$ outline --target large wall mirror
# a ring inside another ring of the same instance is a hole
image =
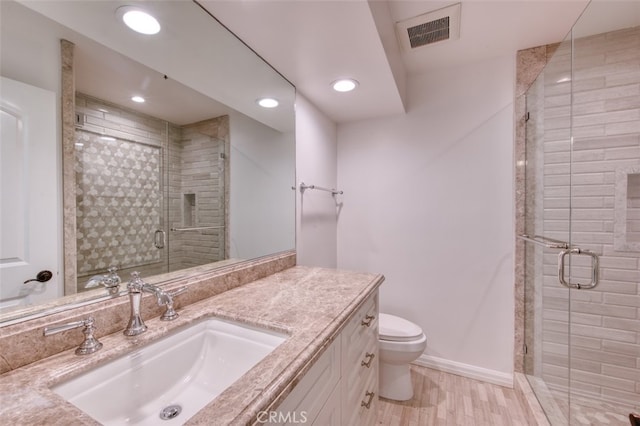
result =
[[[4,1],[0,2],[1,145],[0,158],[1,211],[0,284],[0,326],[26,317],[110,296],[101,279],[113,265],[124,282],[134,269],[155,284],[198,272],[295,248],[295,185],[294,87],[219,23],[202,4],[189,0],[167,1]],[[123,6],[142,8],[156,17],[161,31],[153,35],[135,33],[122,23]],[[278,101],[277,108],[263,108],[257,101],[267,96]],[[134,102],[133,96],[143,97],[145,102]]]

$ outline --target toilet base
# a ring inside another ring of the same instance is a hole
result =
[[[403,364],[399,365],[380,362],[379,367],[379,393],[381,397],[393,400],[402,401],[410,400],[413,396],[413,388],[411,380],[410,369],[409,364]]]

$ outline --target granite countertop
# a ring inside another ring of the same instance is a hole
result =
[[[298,380],[340,331],[346,320],[378,287],[384,279],[381,275],[297,266],[182,308],[178,305],[179,318],[170,322],[161,322],[158,318],[144,319],[150,330],[136,338],[125,337],[120,331],[100,338],[104,349],[90,356],[77,356],[72,349],[28,365],[0,376],[0,416],[4,424],[93,425],[100,424],[50,390],[51,386],[129,352],[163,336],[168,332],[205,318],[213,316],[259,326],[286,333],[289,337],[269,355],[185,423],[191,425],[236,425],[253,424],[259,412],[273,407],[288,394]]]

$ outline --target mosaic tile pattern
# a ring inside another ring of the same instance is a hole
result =
[[[154,233],[160,226],[161,199],[160,188],[160,148],[122,140],[102,140],[99,135],[79,130],[75,133],[77,137],[76,162],[77,239],[78,274],[103,273],[111,264],[123,268],[160,261],[160,252],[154,245]]]
[[[136,209],[131,215],[137,219],[129,222],[139,231],[135,236],[127,230],[99,230],[108,234],[128,235],[126,259],[122,259],[122,250],[114,251],[111,246],[97,241],[97,231],[87,240],[88,232],[95,229],[96,223],[84,222],[90,229],[79,234],[74,243],[83,244],[78,261],[78,290],[83,291],[84,284],[91,275],[104,272],[110,264],[118,265],[120,276],[125,277],[135,269],[144,277],[223,260],[228,247],[228,230],[225,226],[228,213],[228,156],[224,155],[229,149],[229,117],[223,116],[181,126],[144,115],[78,92],[76,96],[76,112],[84,115],[82,126],[76,131],[84,134],[88,141],[76,141],[84,144],[93,144],[90,148],[74,146],[76,160],[99,162],[91,167],[99,167],[107,173],[113,173],[122,158],[133,158],[139,167],[147,167],[150,160],[154,177],[142,176],[140,170],[133,170],[134,177],[144,182],[125,182],[124,186],[137,185],[140,191],[144,185],[159,189],[159,198],[146,199],[146,205],[123,206]],[[105,210],[105,206],[116,207],[112,200],[90,198],[85,192],[82,199],[86,206],[94,206],[100,212],[97,216],[117,214]],[[99,135],[114,136],[122,147],[120,151],[110,152],[104,142]],[[153,237],[156,230],[165,231],[165,249],[155,249]],[[176,232],[171,229],[213,227],[213,229]],[[145,209],[153,212],[153,221],[142,219]],[[81,152],[94,150],[99,142],[101,152],[85,153],[80,157]],[[90,185],[95,186],[98,178],[98,169]],[[128,159],[124,165],[128,175],[130,166]],[[87,217],[87,212],[78,212],[77,217]],[[192,208],[188,208],[187,200],[192,200]],[[105,253],[99,252],[101,247],[107,249]],[[138,249],[134,255],[132,244]],[[155,169],[160,175],[155,179]],[[144,223],[144,230],[137,226]],[[80,183],[73,188],[80,188]]]

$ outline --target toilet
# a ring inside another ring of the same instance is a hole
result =
[[[418,325],[400,317],[388,314],[380,313],[379,318],[379,354],[380,358],[379,371],[379,393],[381,397],[394,400],[405,401],[413,398],[413,388],[411,380],[409,364],[420,356],[426,348],[426,336]]]

